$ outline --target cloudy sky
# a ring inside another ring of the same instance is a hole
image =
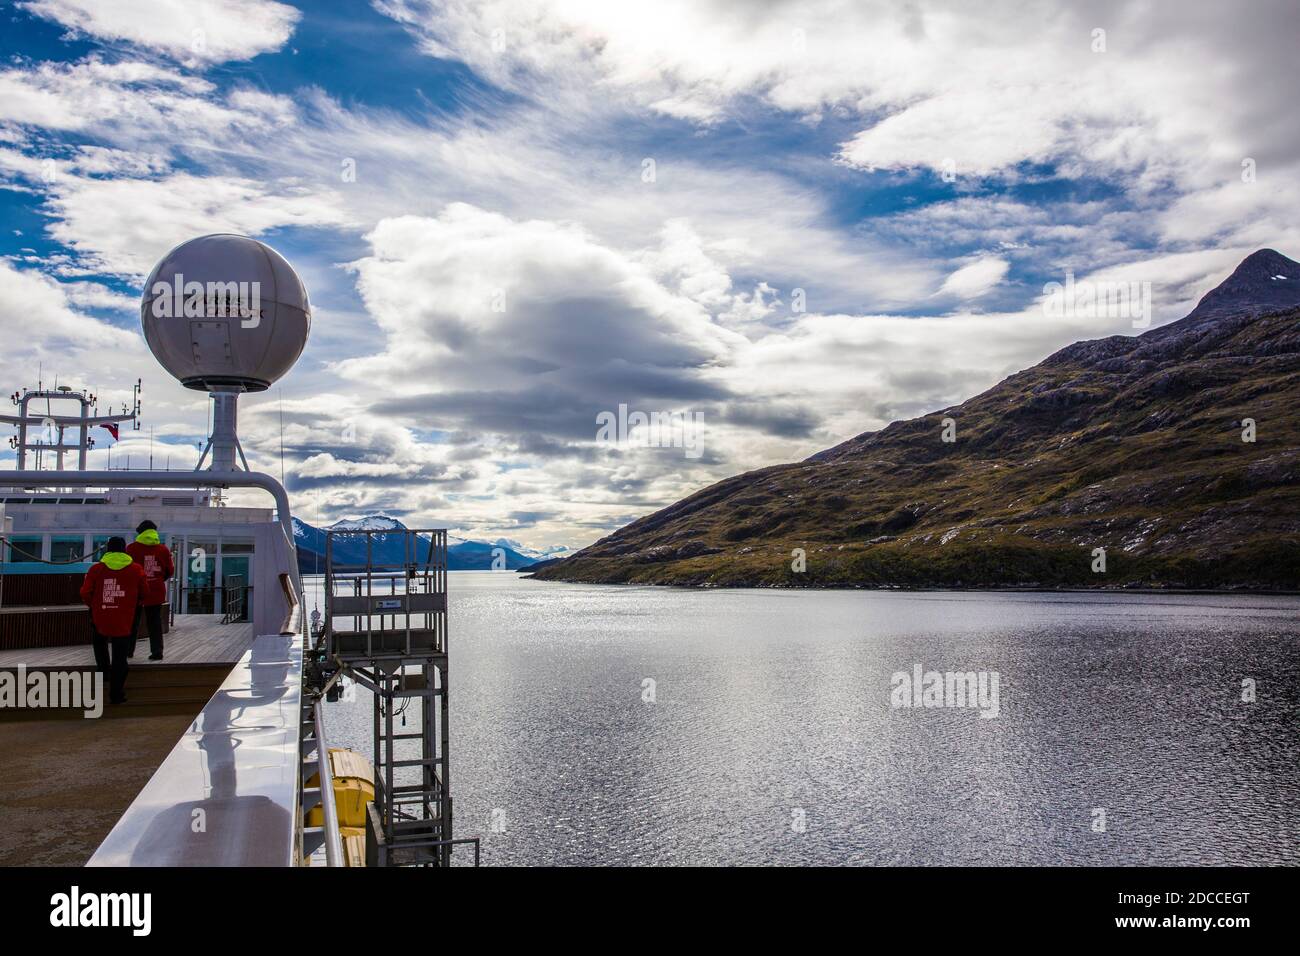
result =
[[[269,0],[21,0],[0,6],[0,377],[6,390],[56,379],[120,403],[137,377],[144,378],[145,430],[114,445],[102,431],[91,465],[145,464],[152,434],[155,463],[191,468],[206,430],[206,398],[171,381],[149,355],[137,328],[142,278],[175,243],[212,231],[251,234],[281,250],[307,282],[314,308],[312,336],[300,364],[272,391],[243,399],[242,438],[254,469],[285,474],[297,515],[318,523],[378,510],[483,538],[578,546],[712,481],[757,466],[798,459],[866,430],[958,402],[1073,340],[1133,331],[1130,320],[1045,314],[1043,285],[1065,279],[1151,281],[1156,325],[1179,317],[1243,257],[1264,245],[1300,258],[1295,3],[820,2],[665,0],[650,4],[571,0],[387,0],[295,6]],[[703,417],[702,452],[597,441],[597,417],[620,408]]]

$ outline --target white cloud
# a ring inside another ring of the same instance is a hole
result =
[[[457,86],[463,109],[427,115],[342,105],[318,87],[273,94],[149,61],[112,60],[116,49],[70,64],[15,62],[0,70],[0,166],[10,185],[38,197],[59,252],[20,263],[87,281],[59,283],[11,261],[0,280],[14,308],[0,312],[0,329],[21,343],[8,367],[15,381],[58,340],[67,373],[150,383],[148,408],[161,436],[201,430],[205,403],[161,378],[135,334],[84,316],[82,309],[127,310],[130,300],[95,272],[138,277],[171,245],[200,231],[266,232],[299,226],[330,231],[317,254],[300,262],[318,307],[312,343],[285,391],[287,466],[296,506],[311,520],[386,507],[456,524],[480,536],[578,544],[742,468],[796,459],[887,421],[952,404],[1073,340],[1132,330],[1121,325],[1047,320],[1034,298],[1042,281],[1120,275],[1154,282],[1157,322],[1175,317],[1257,245],[1296,252],[1297,133],[1288,118],[1295,74],[1277,6],[1262,2],[1251,17],[1199,3],[1074,11],[1054,2],[992,4],[777,2],[757,7],[720,0],[672,0],[651,6],[558,0],[449,4],[382,2],[433,55],[456,59],[516,95],[502,99]],[[594,414],[625,401],[650,410],[692,408],[706,411],[708,458],[694,463],[667,449],[622,452],[594,445]],[[151,21],[106,27],[89,14],[76,30],[192,62],[186,14],[167,6]],[[263,468],[279,453],[278,395],[247,398],[243,443]],[[238,59],[286,40],[261,28],[222,38],[213,57]],[[950,157],[958,174],[950,198],[935,198],[940,181],[913,171],[944,170]],[[70,23],[79,4],[47,0],[43,14]],[[1108,53],[1088,49],[1095,25],[1108,28]],[[1240,181],[1242,157],[1258,158],[1258,182]],[[26,315],[44,316],[40,341],[31,341]],[[356,182],[339,178],[343,160],[356,160]],[[647,155],[658,163],[654,183],[640,177]],[[370,245],[348,273],[331,268]],[[804,292],[808,313],[792,310],[795,288]]]
[[[55,218],[49,227],[50,235],[81,255],[82,267],[120,275],[145,275],[167,250],[197,234],[224,232],[254,235],[282,226],[344,226],[351,220],[331,193],[292,182],[265,182],[226,176],[199,177],[189,173],[175,173],[162,179],[104,179],[64,176],[51,185],[48,206]]]
[[[79,284],[68,287],[37,271],[17,268],[9,262],[0,259],[0,307],[3,311],[0,323],[5,329],[5,357],[7,363],[30,363],[32,359],[57,358],[65,348],[81,353],[98,351],[139,353],[141,343],[139,337],[76,311],[72,299],[94,299],[94,288]],[[121,304],[101,301],[95,304]]]
[[[793,0],[764,4],[761,13],[731,0],[668,0],[655,4],[613,4],[592,0],[493,0],[472,4],[445,4],[429,0],[381,0],[376,7],[406,25],[432,55],[462,60],[494,83],[589,114],[650,110],[708,125],[744,113],[747,97],[818,120],[832,107],[860,118],[863,128],[842,147],[843,161],[862,168],[943,170],[950,159],[962,176],[1007,174],[1020,163],[1062,162],[1080,171],[1125,174],[1137,190],[1167,187],[1172,176],[1189,187],[1213,178],[1212,167],[1285,144],[1295,156],[1295,126],[1268,119],[1290,113],[1293,84],[1278,74],[1258,78],[1257,62],[1287,63],[1295,10],[1283,0],[1259,3],[1247,19],[1229,5],[1185,1],[1084,9],[1061,3],[1006,0],[975,5],[929,0],[887,0],[850,4],[832,0]],[[1215,136],[1204,137],[1206,116],[1215,116]],[[1096,49],[1096,29],[1105,30],[1105,51]],[[1294,81],[1293,66],[1279,69]]]
[[[163,126],[173,118],[188,114],[201,124],[218,118],[213,109],[201,96],[213,88],[208,82],[149,64],[132,61],[111,63],[92,58],[76,63],[41,63],[29,68],[15,67],[0,72],[0,120],[55,130],[73,130],[125,120],[137,127]]]
[[[295,471],[297,476],[308,479],[323,478],[353,478],[364,477],[385,479],[408,478],[419,476],[422,467],[416,463],[358,461],[336,458],[333,454],[323,453],[310,456],[297,464]]]
[[[61,24],[74,34],[109,41],[123,41],[193,65],[245,60],[282,48],[302,15],[294,7],[271,0],[23,0],[18,6],[34,14]]]
[[[954,296],[963,300],[976,299],[986,294],[999,284],[1006,275],[1010,267],[1010,263],[1004,259],[993,256],[985,256],[963,266],[947,277],[938,294]]]
[[[408,216],[382,220],[368,238],[374,253],[354,264],[360,293],[394,348],[383,357],[348,361],[343,367],[346,374],[373,379],[376,374],[427,376],[446,387],[506,389],[526,384],[603,375],[617,362],[628,361],[647,369],[663,369],[665,388],[680,369],[702,368],[718,360],[739,338],[712,325],[709,313],[689,297],[669,293],[644,267],[602,245],[576,225],[534,220],[521,222],[465,204],[451,204],[436,218]]]
[[[43,63],[0,70],[0,121],[45,130],[89,132],[120,141],[117,146],[137,150],[141,138],[209,150],[222,146],[232,137],[266,134],[292,120],[294,110],[291,100],[237,87],[228,97],[218,96],[214,83],[170,69],[136,61],[108,62],[95,56],[75,63]]]
[[[67,282],[60,284],[64,294],[71,305],[80,309],[114,310],[127,315],[139,307],[139,299],[133,296],[127,296],[115,291],[100,283],[83,281],[81,282]]]
[[[1063,91],[1054,87],[1048,91],[1036,86],[998,88],[976,87],[946,92],[904,108],[859,133],[843,147],[841,155],[847,163],[865,169],[927,169],[958,176],[988,176],[1025,161],[1046,161],[1064,148],[1061,110],[1055,104]]]

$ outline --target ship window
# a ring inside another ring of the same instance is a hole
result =
[[[42,553],[42,538],[38,536],[34,537],[28,536],[14,536],[9,539],[10,544],[8,560],[12,563],[31,563],[39,561]]]
[[[51,541],[50,560],[57,562],[71,562],[81,560],[86,550],[84,536],[52,536]]]
[[[218,542],[191,539],[188,543],[188,552],[184,559],[186,580],[186,613],[209,614],[217,612],[218,605],[215,591],[218,548]]]

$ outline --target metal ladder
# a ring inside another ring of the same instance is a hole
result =
[[[367,807],[367,866],[450,866],[454,845],[474,844],[474,864],[481,862],[478,838],[453,839],[453,817],[450,785],[446,575],[446,530],[364,529],[327,533],[325,581],[326,614],[322,631],[326,655],[346,676],[373,694],[373,764],[375,768],[375,800]],[[337,560],[336,536],[347,536],[355,546],[364,534],[364,563],[347,565]],[[412,730],[405,727],[408,714],[416,721]],[[386,561],[376,556],[379,551],[392,556]]]
[[[333,788],[332,770],[328,754],[328,743],[324,730],[322,698],[303,694],[299,729],[300,735],[299,791],[300,795],[299,818],[301,822],[301,843],[299,858],[305,866],[323,845],[325,850],[326,866],[333,867],[345,865]],[[306,815],[318,805],[322,806],[324,822],[322,826],[307,826]],[[318,773],[318,786],[308,786],[308,780]]]

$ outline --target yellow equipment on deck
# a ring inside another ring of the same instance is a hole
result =
[[[330,761],[334,796],[347,867],[363,867],[365,863],[365,832],[367,805],[374,800],[374,769],[369,760],[354,751],[344,748],[330,748],[328,752]],[[307,826],[324,826],[323,808],[318,804],[307,813]],[[307,787],[319,787],[319,773],[307,780]]]

